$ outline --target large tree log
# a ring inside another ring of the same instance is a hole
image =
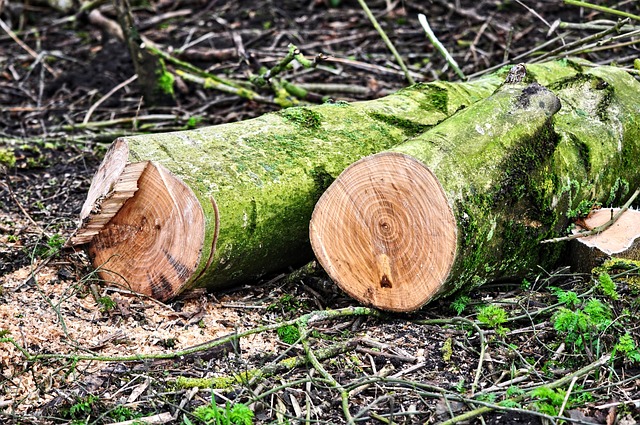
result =
[[[311,243],[320,263],[339,286],[361,302],[392,311],[413,311],[433,298],[502,277],[524,275],[540,266],[548,267],[559,258],[563,244],[539,244],[541,240],[563,234],[569,225],[568,213],[586,198],[610,205],[619,202],[620,193],[611,191],[622,181],[635,188],[640,182],[640,84],[624,71],[613,67],[600,67],[546,84],[551,90],[537,84],[506,84],[490,97],[469,107],[415,138],[388,151],[364,158],[347,168],[321,197],[313,213],[310,229]]]
[[[81,214],[82,223],[68,245],[88,244],[89,253],[102,278],[164,301],[191,287],[202,286],[217,288],[252,279],[313,258],[308,239],[308,223],[315,203],[321,194],[344,168],[359,158],[389,148],[433,126],[455,112],[489,95],[502,80],[496,75],[473,83],[459,84],[442,83],[420,84],[379,100],[349,104],[343,103],[289,109],[248,121],[182,132],[120,138],[113,143],[95,176]]]

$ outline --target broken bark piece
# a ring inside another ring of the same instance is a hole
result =
[[[600,233],[572,240],[570,247],[570,252],[572,269],[579,272],[591,273],[591,270],[595,267],[601,266],[603,262],[612,257],[622,258],[634,260],[640,260],[640,211],[628,209],[608,228]],[[574,234],[601,226],[608,222],[620,210],[616,208],[604,208],[592,212],[588,217],[583,220],[586,227],[577,226],[573,231]]]

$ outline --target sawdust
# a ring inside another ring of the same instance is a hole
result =
[[[24,267],[2,278],[3,293],[0,297],[0,330],[9,331],[5,336],[11,337],[31,354],[47,353],[68,354],[93,354],[101,356],[122,356],[164,353],[182,350],[236,332],[240,332],[261,322],[264,308],[241,309],[225,307],[205,294],[179,303],[173,307],[133,294],[122,293],[115,288],[100,288],[99,297],[108,297],[113,303],[109,309],[95,300],[86,284],[62,280],[57,275],[58,266],[45,266],[32,275],[32,267]],[[4,342],[0,347],[0,372],[8,383],[0,391],[0,400],[20,400],[16,407],[17,412],[26,411],[47,402],[53,398],[57,387],[74,379],[76,374],[63,377],[70,372],[58,362],[38,362],[31,364],[16,346]],[[273,343],[260,334],[240,341],[242,355],[250,356],[274,350]],[[86,376],[104,367],[104,362],[84,362],[82,371]],[[220,301],[233,302],[224,298]]]

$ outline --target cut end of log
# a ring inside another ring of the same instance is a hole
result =
[[[347,293],[360,302],[388,311],[408,312],[418,309],[440,292],[450,272],[456,253],[456,221],[441,184],[432,172],[418,160],[404,154],[387,152],[367,157],[348,167],[324,193],[315,207],[310,224],[311,243],[318,260],[333,280]]]
[[[151,161],[128,163],[129,153],[126,141],[121,139],[114,142],[93,179],[89,193],[81,213],[81,224],[75,235],[69,240],[68,245],[80,245],[87,244],[90,257],[101,278],[107,282],[165,301],[177,295],[194,274],[202,253],[205,230],[204,215],[201,205],[191,190],[179,179],[160,164]]]

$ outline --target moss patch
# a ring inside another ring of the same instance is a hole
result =
[[[295,107],[284,110],[280,113],[283,118],[296,125],[302,130],[311,131],[319,129],[322,123],[322,119],[318,113],[306,107]]]

